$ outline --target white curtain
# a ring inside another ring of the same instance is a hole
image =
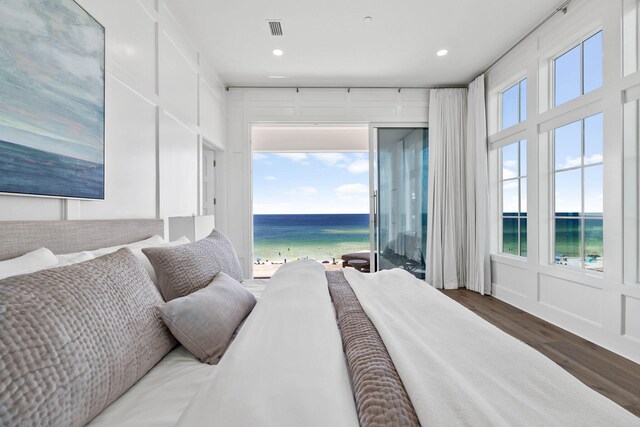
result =
[[[427,237],[426,280],[433,286],[437,288],[454,289],[463,284],[466,272],[465,263],[466,226],[465,217],[466,205],[465,151],[467,112],[467,89],[435,89],[430,91],[429,118],[429,156]]]
[[[484,75],[480,75],[469,85],[466,154],[466,182],[467,208],[466,247],[467,251],[466,280],[466,288],[483,294],[491,292],[490,261],[490,239],[488,165],[488,147],[486,123]]]
[[[488,193],[488,174],[484,82],[484,76],[480,76],[466,89],[435,89],[431,91],[429,110],[429,169],[427,247],[427,281],[436,288],[454,289],[464,287],[484,294],[490,292]]]

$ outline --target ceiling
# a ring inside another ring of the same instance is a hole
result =
[[[166,0],[172,11],[190,32],[206,58],[214,64],[226,85],[314,86],[434,86],[467,84],[564,1],[560,0],[326,0],[319,1],[299,0]],[[282,19],[283,37],[270,36],[267,19]],[[443,57],[435,56],[439,49],[449,49],[449,54]],[[283,49],[284,55],[277,57],[272,54],[274,48]],[[286,76],[286,79],[271,79],[267,76]],[[365,15],[373,18],[368,22],[364,20]]]

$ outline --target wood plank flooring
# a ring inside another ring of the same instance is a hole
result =
[[[548,357],[588,386],[640,417],[640,365],[519,309],[490,296],[484,296],[468,290],[461,289],[442,291],[447,295],[505,332],[531,346]]]

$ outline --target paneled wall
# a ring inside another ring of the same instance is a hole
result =
[[[428,119],[428,90],[369,89],[230,89],[227,98],[227,150],[218,157],[219,166],[217,226],[230,237],[236,248],[246,276],[251,278],[252,268],[252,201],[251,150],[250,131],[252,124],[275,122],[311,124],[316,123],[355,123],[359,124],[382,123],[426,123]]]
[[[198,41],[191,39],[162,0],[79,0],[80,4],[105,27],[106,31],[106,189],[104,201],[86,201],[10,196],[0,196],[0,220],[27,219],[87,219],[148,218],[198,214],[200,210],[201,191],[200,184],[202,143],[225,149],[225,103],[224,88],[212,66],[199,54]]]
[[[632,33],[633,48],[623,43],[623,21],[636,26],[638,21],[638,0],[575,0],[570,3],[566,14],[559,13],[487,72],[487,82],[492,202],[492,270],[494,295],[499,298],[636,361],[640,362],[640,285],[637,277],[624,276],[628,266],[637,266],[637,247],[624,250],[625,235],[637,235],[637,205],[625,211],[625,201],[630,195],[623,192],[625,175],[630,171],[623,163],[623,130],[629,127],[623,120],[623,100],[638,99],[640,93],[640,77],[636,63],[637,49],[637,32]],[[571,268],[553,263],[553,196],[551,130],[600,111],[604,115],[604,269],[602,273]],[[523,139],[527,139],[528,209],[528,250],[526,259],[499,253],[499,176],[498,155],[499,147]],[[551,104],[553,71],[553,59],[600,29],[603,33],[604,68],[603,87],[554,108]],[[527,77],[527,120],[506,130],[499,130],[499,93],[523,77]],[[629,161],[637,166],[637,156]],[[630,56],[623,61],[622,52]],[[638,145],[637,135],[632,144]],[[636,130],[637,123],[630,127]]]

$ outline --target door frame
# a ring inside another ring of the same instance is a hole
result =
[[[370,265],[371,272],[378,271],[378,256],[377,249],[379,246],[379,236],[377,232],[379,204],[378,195],[379,178],[377,173],[378,169],[377,155],[378,153],[378,139],[377,130],[387,128],[429,128],[428,122],[371,122],[369,125],[369,164],[370,170],[369,174],[370,202]]]

